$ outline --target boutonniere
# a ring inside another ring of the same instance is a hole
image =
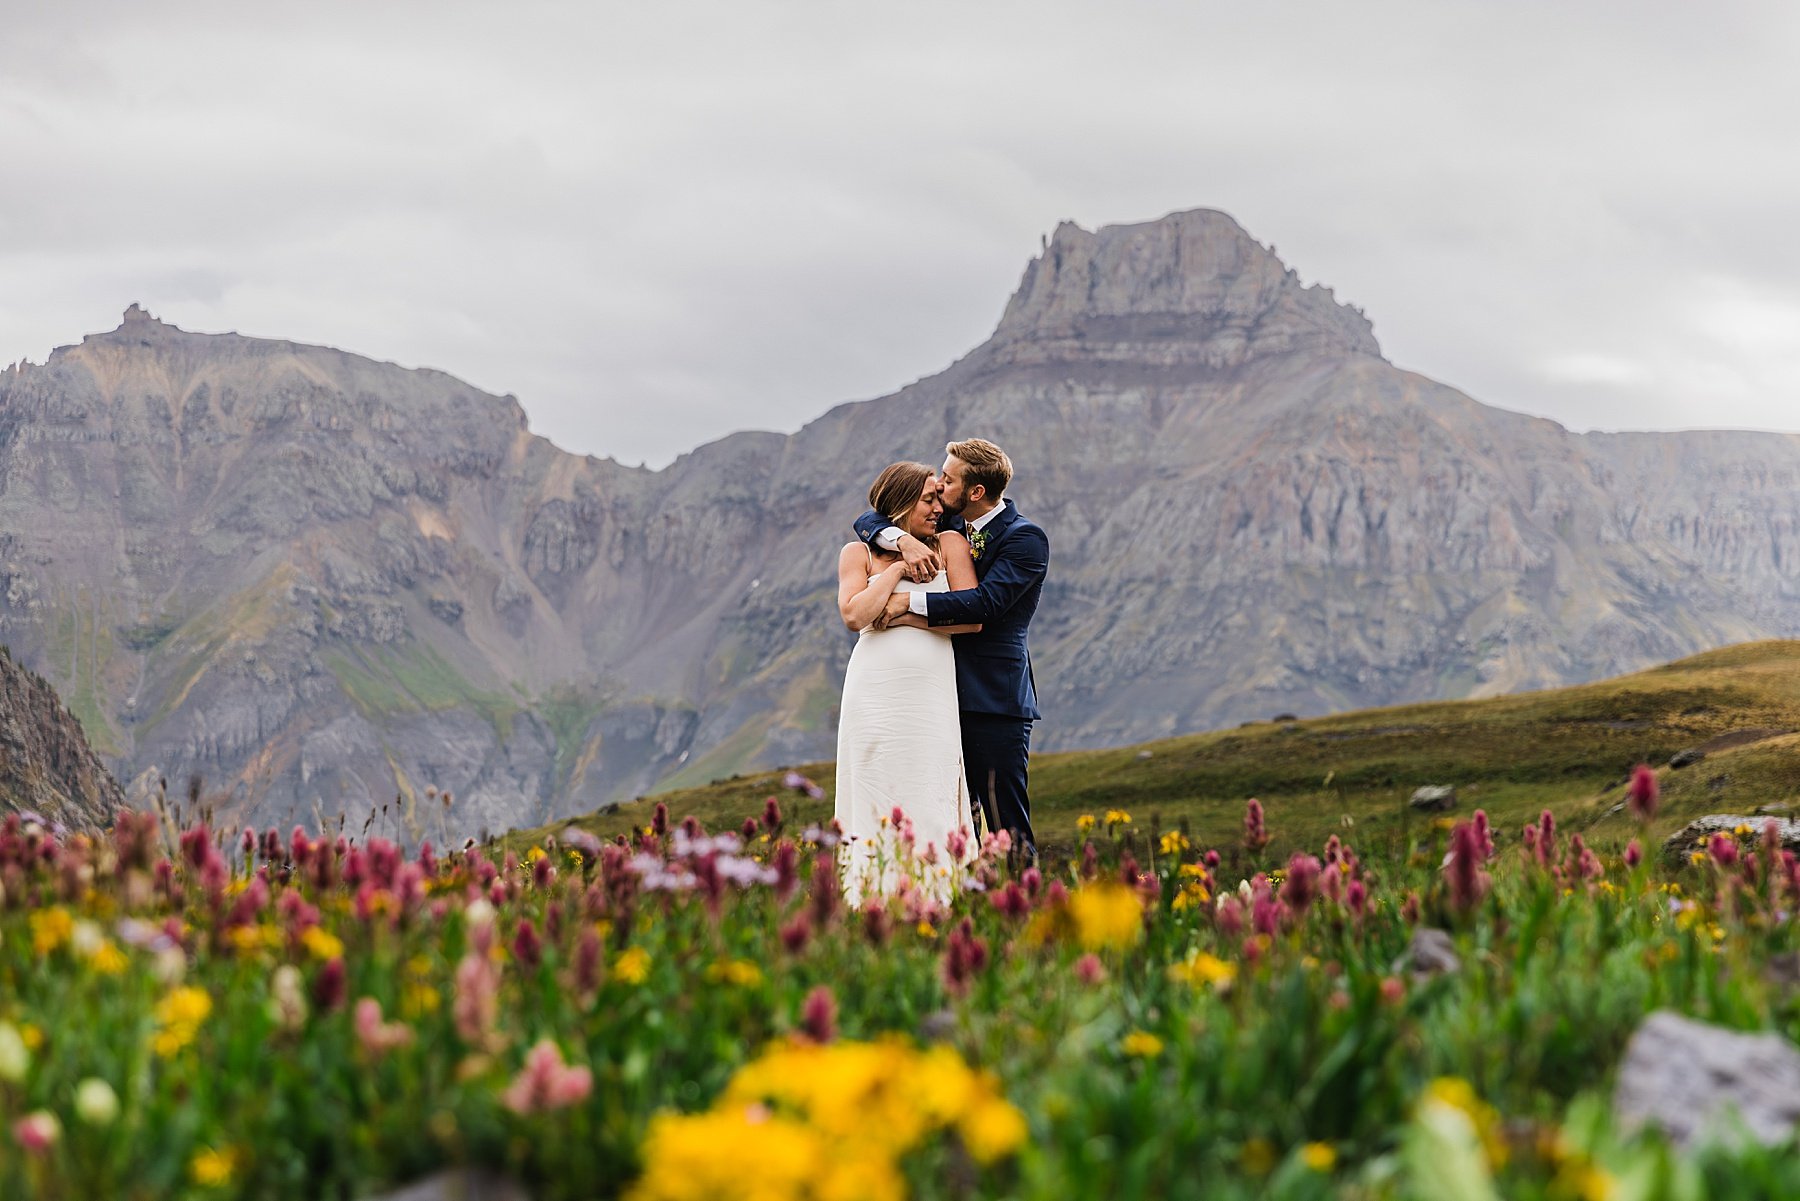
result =
[[[985,529],[972,529],[968,535],[972,559],[978,560],[982,555],[987,539],[987,533]]]

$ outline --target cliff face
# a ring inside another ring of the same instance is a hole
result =
[[[1046,713],[1038,746],[1102,745],[1295,711],[1489,693],[1597,678],[1741,638],[1800,635],[1800,439],[1765,434],[1574,435],[1553,423],[1495,410],[1384,361],[1366,318],[1296,276],[1223,213],[1195,212],[1091,233],[1065,224],[1028,269],[993,338],[941,373],[880,400],[841,406],[791,436],[743,433],[700,448],[657,473],[569,455],[528,433],[520,406],[434,372],[405,370],[325,348],[176,330],[134,309],[120,328],[0,376],[0,638],[61,687],[98,748],[126,776],[153,771],[232,790],[229,814],[282,824],[347,813],[399,835],[442,837],[539,820],[673,783],[830,754],[846,641],[832,611],[832,564],[871,477],[893,459],[939,460],[945,440],[978,433],[1006,445],[1020,471],[1012,494],[1052,534],[1052,576],[1032,637]]]
[[[19,667],[0,649],[0,814],[26,812],[73,829],[97,830],[106,827],[122,802],[119,786],[94,755],[77,720],[64,708],[50,684]]]

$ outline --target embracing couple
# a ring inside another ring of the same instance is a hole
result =
[[[838,605],[844,623],[859,635],[846,672],[837,749],[836,816],[846,838],[842,852],[846,895],[854,902],[900,891],[908,879],[941,899],[976,848],[972,830],[1006,831],[1024,863],[1036,857],[1026,782],[1031,722],[1039,718],[1026,636],[1049,570],[1048,536],[1003,495],[1012,478],[1012,463],[998,445],[976,438],[948,444],[943,467],[903,462],[886,467],[869,490],[870,510],[854,523],[858,538],[839,553]]]

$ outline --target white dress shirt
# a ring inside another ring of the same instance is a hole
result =
[[[982,516],[965,522],[965,528],[975,531],[981,530],[1003,511],[1007,503],[1003,500]],[[927,593],[914,591],[908,594],[909,612],[928,618]],[[877,540],[886,550],[895,551],[902,532],[898,527],[889,526],[877,535]]]

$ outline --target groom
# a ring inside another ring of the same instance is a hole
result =
[[[1014,473],[1009,457],[993,442],[975,438],[949,443],[939,482],[946,529],[961,524],[971,544],[978,584],[976,588],[943,593],[897,592],[890,598],[886,616],[891,619],[913,612],[933,626],[980,623],[982,631],[953,637],[965,772],[971,795],[978,800],[990,829],[1008,829],[1023,863],[1034,863],[1036,855],[1028,794],[1028,752],[1031,723],[1039,718],[1027,638],[1028,627],[1039,602],[1048,568],[1049,546],[1045,531],[1022,515],[1003,494]],[[914,580],[930,579],[941,566],[931,549],[871,510],[854,523],[858,538],[902,555]]]

